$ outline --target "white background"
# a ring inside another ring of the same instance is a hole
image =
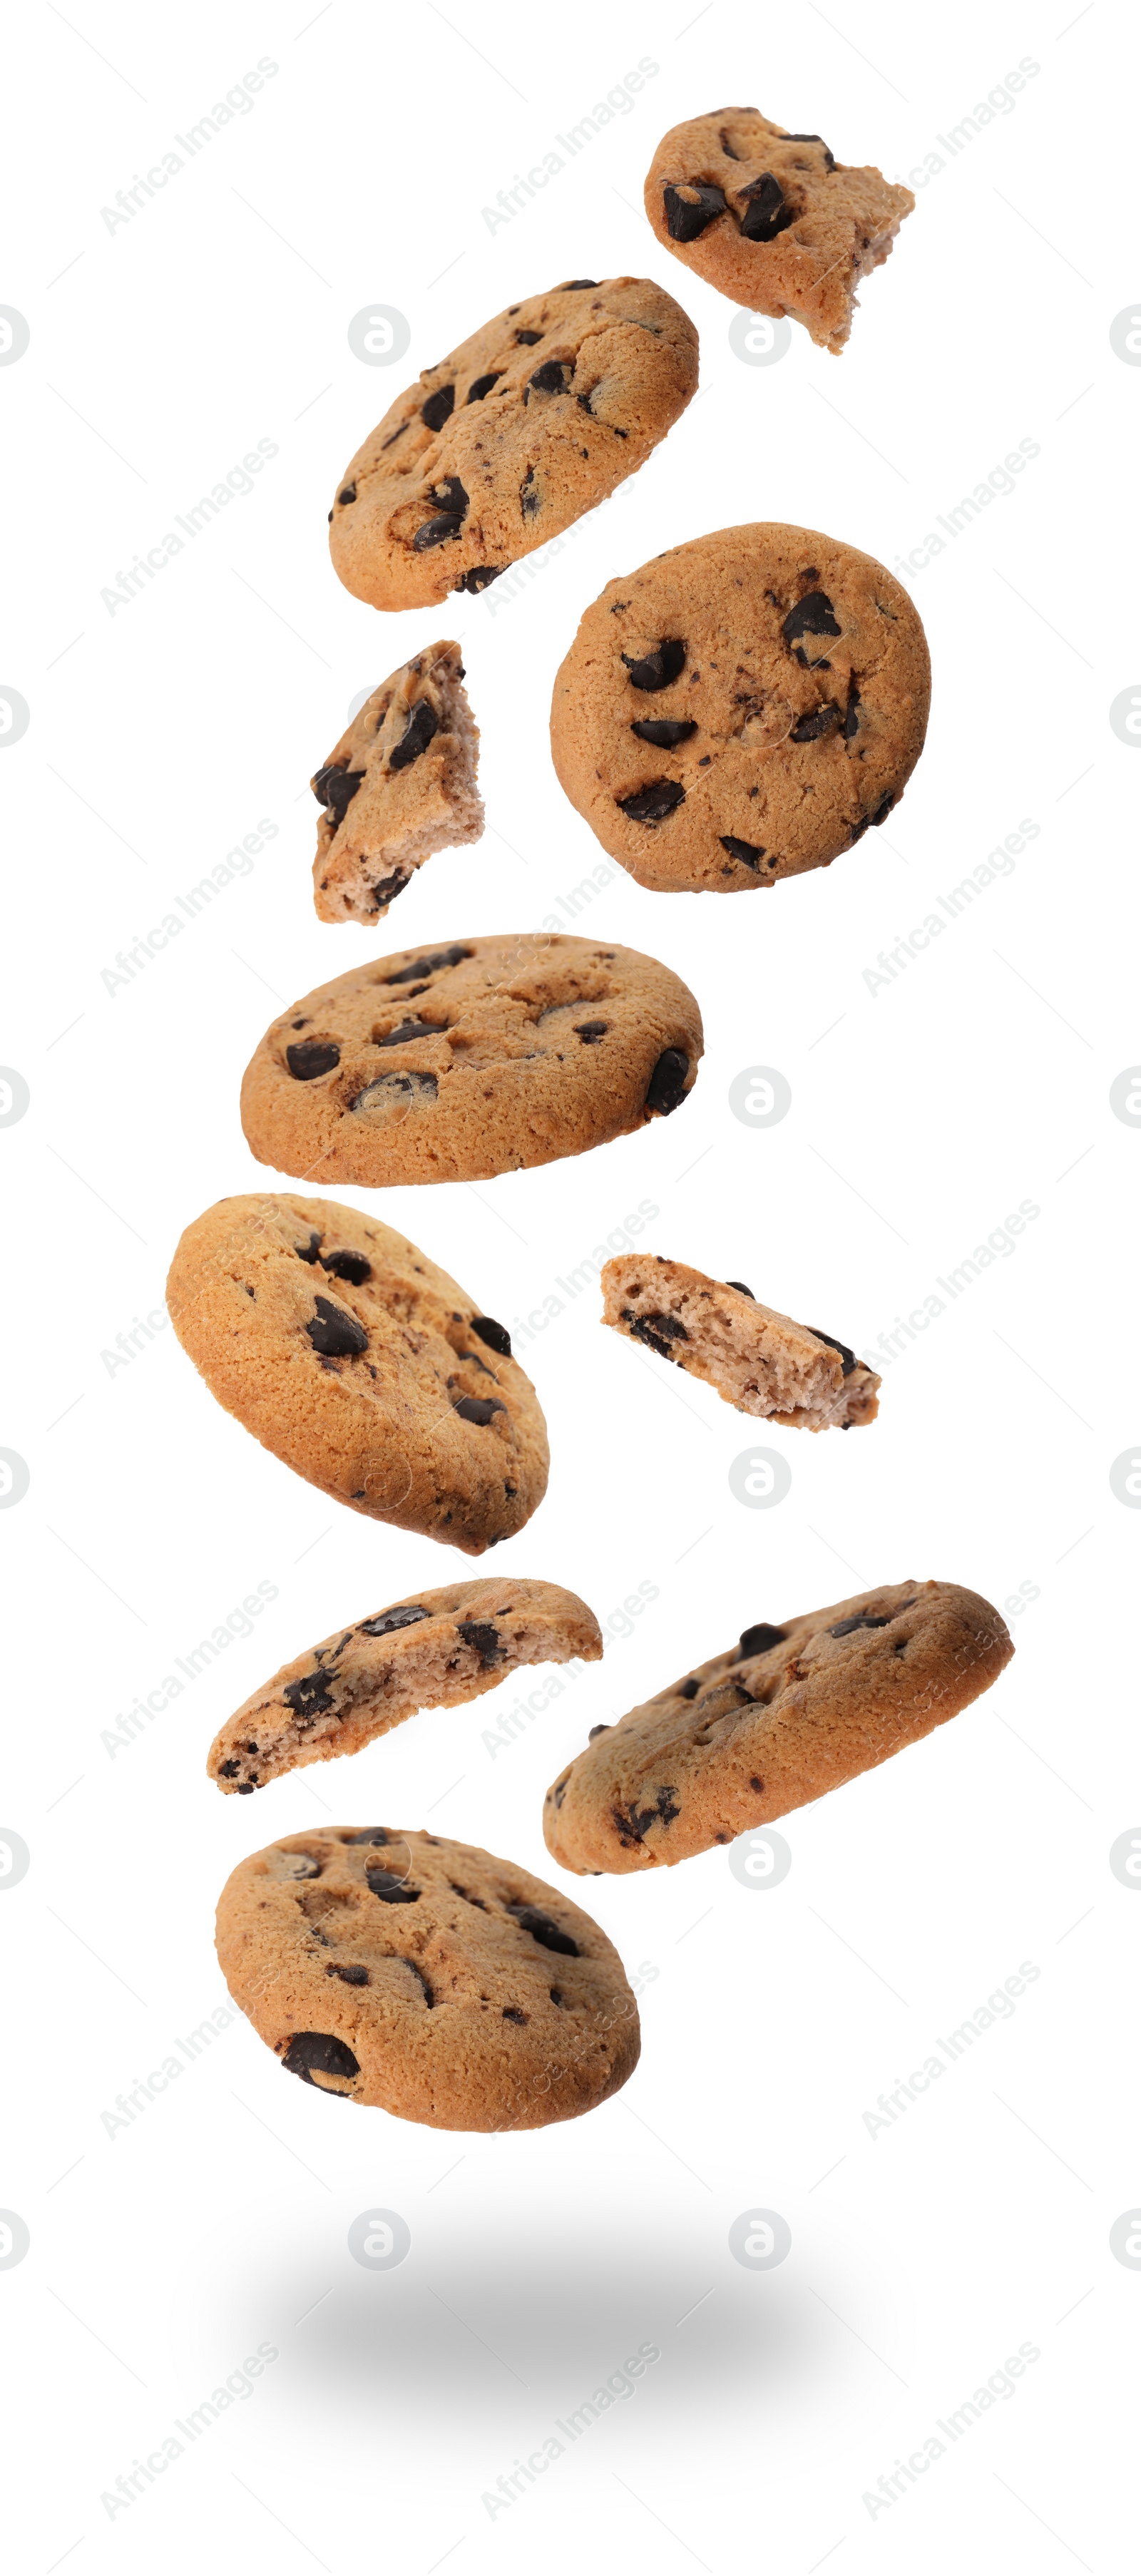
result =
[[[33,9],[9,35],[7,137],[16,167],[1,296],[30,321],[28,352],[0,375],[14,556],[3,677],[32,711],[3,758],[13,929],[2,1056],[31,1086],[29,1113],[2,1134],[11,1245],[2,1440],[29,1463],[30,1491],[0,1524],[9,1570],[5,1813],[32,1863],[2,1894],[9,2090],[0,2197],[31,2229],[26,2258],[0,2275],[15,2568],[231,2567],[574,2568],[652,2553],[662,2569],[1126,2568],[1127,2367],[1141,2285],[1108,2246],[1138,2187],[1134,1892],[1109,1871],[1109,1844],[1139,1819],[1132,1569],[1141,1525],[1110,1491],[1109,1467],[1137,1438],[1133,1135],[1108,1098],[1138,1046],[1130,760],[1108,708],[1139,676],[1135,576],[1123,559],[1141,378],[1108,338],[1138,284],[1124,207],[1136,73],[1105,5],[860,11],[728,7],[420,10],[88,7]],[[899,812],[830,870],[725,903],[610,883],[579,920],[682,971],[703,1005],[708,1052],[685,1113],[586,1158],[480,1186],[390,1192],[380,1204],[498,1316],[524,1318],[644,1200],[659,1211],[644,1238],[868,1349],[1026,1200],[1039,1215],[889,1366],[877,1426],[854,1440],[763,1431],[793,1468],[788,1499],[754,1513],[728,1487],[751,1426],[601,1329],[590,1290],[517,1342],[551,1426],[550,1494],[497,1566],[570,1584],[613,1626],[607,1655],[498,1755],[482,1739],[518,1689],[412,1723],[359,1758],[224,1804],[203,1773],[214,1728],[283,1658],[466,1559],[332,1508],[221,1413],[155,1313],[180,1229],[215,1198],[264,1185],[237,1123],[239,1075],[275,1008],[382,944],[313,916],[311,775],[361,693],[438,632],[460,635],[482,739],[483,842],[433,858],[401,901],[388,945],[537,926],[601,858],[550,769],[545,728],[553,671],[602,582],[682,538],[757,517],[821,527],[895,565],[1023,439],[1040,453],[910,584],[932,644],[929,744]],[[1018,1599],[1014,1666],[954,1725],[786,1824],[794,1865],[780,1887],[747,1889],[717,1852],[659,1876],[575,1882],[644,1986],[642,2065],[616,2100],[568,2128],[483,2140],[335,2110],[283,2074],[240,2016],[123,2129],[100,2116],[223,2000],[211,1916],[225,1875],[255,1843],[323,1821],[427,1823],[555,1876],[539,1830],[543,1788],[587,1733],[756,1621],[928,1574]],[[336,582],[325,518],[343,463],[401,386],[504,304],[572,275],[652,274],[701,330],[701,392],[641,473],[527,573],[453,610],[380,619]],[[837,363],[796,330],[779,364],[749,367],[730,348],[731,307],[655,246],[640,209],[643,171],[668,124],[740,100],[924,186]],[[112,993],[101,972],[266,816],[278,836],[183,936]],[[102,1735],[261,1582],[277,1589],[249,1635],[118,1753]],[[113,615],[100,595],[264,437],[278,448],[254,485]],[[1026,1960],[1040,1974],[931,2090],[873,2135],[862,2115]],[[864,973],[1027,816],[1039,835],[938,942],[873,991]],[[254,102],[113,232],[100,214],[264,56],[278,66]],[[644,58],[656,66],[632,104],[493,231],[482,213]],[[507,2504],[496,2485],[644,2342],[661,2351],[638,2385]],[[277,2352],[254,2386],[125,2503],[116,2485],[263,2342]],[[1038,2352],[1022,2377],[886,2505],[878,2485],[1022,2345]],[[356,360],[346,329],[371,298],[409,317],[409,357],[387,372]],[[412,2251],[388,2273],[353,2263],[346,2231],[378,2204],[405,2216]],[[771,2273],[734,2262],[727,2232],[754,2205],[786,2216],[793,2247]],[[760,1063],[792,1085],[784,1121],[753,1131],[729,1112],[732,1078]],[[935,143],[1028,56],[1039,69],[951,158]],[[114,1372],[101,1355],[149,1314],[155,1335]]]

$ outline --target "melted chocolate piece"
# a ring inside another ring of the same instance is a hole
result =
[[[421,407],[421,419],[431,431],[437,432],[442,429],[453,411],[455,400],[455,386],[449,384],[430,394]]]
[[[283,2067],[308,2084],[313,2083],[313,2070],[349,2079],[360,2072],[359,2061],[346,2043],[334,2035],[308,2031],[294,2034],[282,2058]]]
[[[878,1630],[890,1625],[893,1614],[874,1616],[867,1614],[860,1614],[847,1620],[839,1622],[827,1631],[832,1638],[840,1639],[860,1630]]]
[[[338,495],[338,503],[343,506],[352,504],[357,496],[355,483],[350,483],[344,487]]]
[[[739,1662],[762,1653],[785,1641],[787,1632],[774,1624],[761,1622],[749,1627],[740,1636],[737,1656],[733,1660]]]
[[[447,1023],[434,1024],[417,1017],[404,1019],[399,1025],[373,1041],[380,1049],[414,1042],[430,1037],[439,1038],[444,1032]]]
[[[361,1987],[369,1985],[369,1972],[365,1965],[328,1963],[325,1968],[326,1976],[335,1977],[349,1986]]]
[[[670,1348],[670,1342],[677,1340],[688,1342],[689,1338],[686,1329],[677,1318],[665,1313],[658,1313],[642,1316],[627,1308],[621,1311],[621,1318],[632,1335],[664,1359],[673,1360],[674,1354]]]
[[[658,1821],[667,1827],[681,1811],[672,1801],[675,1794],[673,1785],[659,1787],[655,1794],[655,1804],[639,1809],[632,1800],[625,1808],[617,1807],[612,1810],[612,1818],[624,1847],[640,1844],[650,1826]]]
[[[496,1399],[464,1396],[453,1401],[453,1410],[463,1421],[482,1427],[488,1425],[497,1412],[506,1412],[505,1404]]]
[[[504,572],[511,566],[482,566],[470,568],[454,586],[456,591],[476,595],[482,592]]]
[[[491,1622],[474,1620],[460,1620],[455,1623],[457,1632],[478,1655],[481,1669],[488,1670],[505,1657],[507,1650],[502,1644],[497,1631]]]
[[[471,957],[474,952],[471,948],[459,945],[453,946],[421,957],[384,979],[385,986],[391,986],[416,981],[453,967]]]
[[[580,1955],[577,1943],[546,1912],[524,1900],[507,1902],[506,1910],[535,1941],[548,1950],[575,1957]]]
[[[340,1049],[336,1042],[305,1041],[291,1044],[286,1048],[286,1063],[293,1078],[300,1081],[311,1081],[334,1069],[340,1062]]]
[[[667,818],[685,799],[685,791],[680,782],[663,779],[650,783],[626,797],[616,800],[619,807],[631,820],[642,823],[655,824]]]
[[[373,1638],[381,1638],[433,1616],[423,1605],[404,1605],[385,1612],[359,1623],[359,1632]]]
[[[499,1355],[505,1357],[511,1357],[511,1341],[509,1331],[494,1319],[486,1316],[472,1316],[470,1328],[484,1343]]]
[[[495,370],[480,376],[473,380],[466,399],[468,404],[485,399],[495,383],[499,381],[503,371]]]
[[[335,1703],[328,1687],[330,1675],[319,1669],[285,1686],[282,1695],[287,1704],[299,1719],[310,1720],[332,1708]]]
[[[820,739],[834,729],[840,722],[840,712],[833,704],[827,704],[800,717],[790,734],[789,740],[799,745]]]
[[[754,1293],[744,1282],[729,1280],[724,1284],[743,1294],[753,1302],[756,1302]]]
[[[428,747],[439,729],[439,720],[430,704],[425,700],[420,700],[412,709],[401,741],[393,748],[389,758],[389,771],[399,771],[412,764]]]
[[[721,835],[720,844],[731,857],[744,864],[755,872],[759,869],[760,863],[765,854],[765,845],[754,845],[740,838],[730,835]]]
[[[855,1370],[857,1362],[854,1352],[840,1341],[814,1327],[804,1327],[816,1339],[838,1352],[842,1360],[842,1374],[845,1378]]]
[[[766,243],[772,241],[795,220],[796,209],[786,204],[783,189],[774,174],[766,173],[738,193],[747,206],[740,227],[742,237],[754,243]]]
[[[321,1266],[331,1275],[349,1284],[360,1286],[372,1275],[372,1264],[365,1256],[346,1249],[319,1255]]]
[[[343,819],[347,807],[358,790],[365,774],[363,770],[351,771],[342,766],[329,764],[320,769],[312,781],[312,789],[318,801],[332,813],[338,826]]]
[[[803,635],[838,637],[842,631],[834,615],[832,602],[822,591],[814,590],[806,594],[787,614],[782,623],[782,634],[787,644],[792,645]]]
[[[670,638],[659,643],[649,655],[639,658],[623,654],[621,658],[628,671],[631,685],[642,692],[657,692],[669,685],[679,676],[686,660],[686,644],[682,639]]]
[[[406,1882],[385,1869],[379,1863],[366,1868],[366,1880],[371,1894],[387,1904],[408,1904],[419,1901],[420,1891],[407,1886]]]
[[[356,1318],[319,1294],[315,1299],[316,1317],[305,1325],[305,1329],[316,1352],[331,1357],[356,1355],[368,1348],[368,1334]]]
[[[691,737],[698,729],[695,720],[678,720],[661,719],[636,722],[631,723],[630,731],[638,738],[657,747],[672,748]]]
[[[665,1116],[672,1115],[686,1095],[686,1080],[689,1069],[689,1058],[681,1049],[669,1048],[659,1057],[651,1076],[644,1103],[647,1112]]]
[[[710,222],[727,210],[725,195],[718,187],[691,182],[689,196],[682,196],[677,187],[668,184],[663,191],[663,206],[668,234],[671,240],[686,244],[698,238]]]

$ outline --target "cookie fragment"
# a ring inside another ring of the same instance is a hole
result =
[[[723,1400],[743,1414],[813,1431],[870,1424],[876,1418],[881,1378],[838,1341],[765,1306],[738,1283],[723,1283],[685,1264],[649,1253],[614,1256],[602,1269],[603,1322],[713,1387]]]
[[[930,1580],[883,1587],[812,1613],[746,1628],[736,1643],[593,1737],[547,1791],[542,1821],[548,1849],[561,1866],[578,1874],[623,1873],[679,1862],[788,1814],[890,1758],[963,1710],[995,1681],[1015,1651],[1001,1615],[985,1599],[957,1585]]]
[[[484,808],[476,786],[479,735],[466,694],[459,645],[443,639],[424,649],[382,683],[361,707],[310,783],[323,808],[313,869],[315,910],[323,921],[376,923],[430,855],[443,848],[471,845],[483,834]]]

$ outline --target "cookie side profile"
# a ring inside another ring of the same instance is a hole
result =
[[[244,1196],[220,1202],[187,1227],[174,1254],[165,1292],[176,1334],[218,1401],[270,1451],[305,1479],[353,1509],[476,1555],[524,1526],[545,1493],[549,1464],[545,1422],[532,1385],[511,1352],[508,1332],[404,1235],[333,1201],[284,1194]]]
[[[591,509],[641,466],[689,402],[697,386],[698,340],[690,319],[663,288],[646,279],[622,277],[605,281],[575,280],[507,308],[400,394],[346,467],[330,513],[329,543],[334,569],[348,590],[377,609],[400,610],[443,601],[452,591],[479,593],[511,566]]]
[[[440,2129],[498,2132],[542,2127],[588,2112],[621,2088],[637,2065],[640,2037],[637,2007],[616,1951],[598,1925],[566,1896],[512,1862],[426,1832],[375,1827],[295,1834],[247,1857],[230,1875],[217,1907],[216,1949],[232,1998],[287,2071],[323,2092]]]
[[[506,1577],[499,1582],[478,1579],[407,1597],[335,1634],[287,1663],[228,1719],[209,1750],[207,1772],[223,1792],[245,1795],[293,1769],[355,1752],[421,1710],[465,1703],[494,1688],[510,1672],[524,1666],[601,1658],[602,1636],[595,1616],[575,1594],[540,1581]]]
[[[479,736],[463,684],[465,675],[458,645],[444,639],[416,655],[378,687],[359,710],[310,783],[323,809],[313,870],[315,910],[323,921],[376,923],[426,859],[443,848],[472,844],[483,834],[484,810],[476,784]]]
[[[897,804],[923,748],[930,700],[930,664],[923,628],[910,597],[876,559],[821,533],[778,522],[723,530],[675,548],[609,585],[586,611],[555,681],[551,709],[551,755],[563,790],[606,850],[650,891],[731,893],[751,891],[824,864],[850,849]]]
[[[482,1179],[584,1152],[676,1110],[693,1087],[703,1043],[700,1011],[690,991],[668,968],[634,950],[541,932],[462,940],[437,950],[403,950],[325,984],[295,1003],[268,1029],[243,1077],[240,1118],[256,1159],[302,1179],[380,1186]]]
[[[743,309],[803,322],[815,343],[838,355],[848,338],[859,282],[887,259],[902,222],[916,206],[911,190],[886,182],[878,168],[839,164],[819,135],[786,132],[752,108],[726,108],[683,122],[662,137],[644,185],[646,214],[659,244]]]
[[[745,1630],[736,1646],[699,1666],[612,1726],[602,1727],[546,1793],[542,1822],[549,1851],[563,1867],[579,1874],[624,1873],[680,1862],[812,1802],[922,1738],[960,1712],[994,1682],[1015,1651],[1001,1615],[984,1599],[956,1585],[927,1580],[880,1588],[776,1625],[765,1621]]]
[[[881,1378],[862,1364],[846,1345],[759,1303],[743,1282],[720,1283],[693,1268],[656,1254],[612,1257],[601,1271],[604,1323],[713,1387],[723,1400],[742,1413],[813,1431],[868,1425],[876,1418]]]

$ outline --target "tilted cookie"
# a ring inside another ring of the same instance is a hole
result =
[[[482,1179],[584,1152],[676,1110],[693,1086],[703,1043],[700,1011],[689,989],[666,966],[631,949],[540,932],[471,938],[429,953],[406,949],[327,983],[290,1006],[265,1034],[243,1078],[240,1117],[255,1158],[299,1177],[372,1186]]]
[[[605,498],[644,462],[692,398],[698,380],[698,339],[689,318],[666,291],[647,279],[623,277],[606,281],[575,280],[507,308],[401,393],[353,457],[337,489],[329,540],[334,568],[351,593],[379,609],[398,610],[440,602],[455,590],[476,593]]]
[[[167,1281],[166,1300],[177,1335],[217,1400],[282,1461],[321,1490],[359,1512],[478,1555],[524,1526],[545,1493],[549,1463],[545,1422],[532,1385],[512,1354],[509,1333],[404,1235],[333,1201],[282,1194],[244,1196],[221,1201],[188,1226],[177,1247]]]
[[[227,1721],[212,1744],[206,1769],[222,1791],[245,1795],[295,1768],[356,1751],[423,1709],[466,1703],[494,1687],[511,1671],[529,1665],[599,1659],[604,1647],[595,1614],[574,1594],[545,1582],[504,1576],[499,1582],[478,1579],[411,1596],[324,1640],[286,1664]]]
[[[902,793],[923,748],[930,697],[930,665],[923,628],[909,596],[878,561],[815,530],[765,523],[720,531],[673,548],[630,575],[612,581],[586,611],[554,684],[550,732],[554,766],[566,794],[608,852],[651,891],[749,891],[829,862],[885,818]]]
[[[514,1863],[426,1832],[378,1828],[325,1830],[289,1836],[240,1862],[223,1889],[217,1911],[216,1947],[228,1991],[287,2071],[323,2092],[441,2129],[499,2132],[543,2127],[593,2109],[623,2085],[638,2062],[640,2035],[637,2007],[617,1953],[597,1924],[566,1896]]]
[[[928,1581],[883,1587],[776,1625],[765,1622],[745,1630],[737,1646],[709,1660],[610,1727],[593,1728],[587,1749],[561,1773],[546,1795],[542,1824],[548,1848],[560,1865],[579,1874],[626,1873],[683,1860],[780,1818],[886,1760],[960,1712],[996,1679],[1014,1652],[1003,1618],[985,1600],[958,1585]]]
[[[428,856],[444,848],[472,844],[483,834],[484,810],[476,785],[478,733],[463,685],[465,675],[458,645],[444,640],[425,649],[388,678],[361,707],[310,784],[323,808],[314,867],[315,909],[322,920],[338,923],[351,919],[375,924]]]
[[[656,1255],[632,1255],[611,1258],[601,1271],[605,1323],[708,1384],[739,1412],[814,1431],[868,1424],[876,1418],[881,1378],[861,1363],[844,1343],[760,1304],[742,1282],[721,1283],[687,1265]]]
[[[657,240],[712,286],[749,311],[804,322],[814,342],[839,355],[848,338],[859,281],[887,259],[903,219],[914,210],[915,198],[908,188],[886,182],[878,168],[840,165],[818,135],[785,132],[753,108],[724,108],[679,124],[661,139],[645,183],[645,209]]]

